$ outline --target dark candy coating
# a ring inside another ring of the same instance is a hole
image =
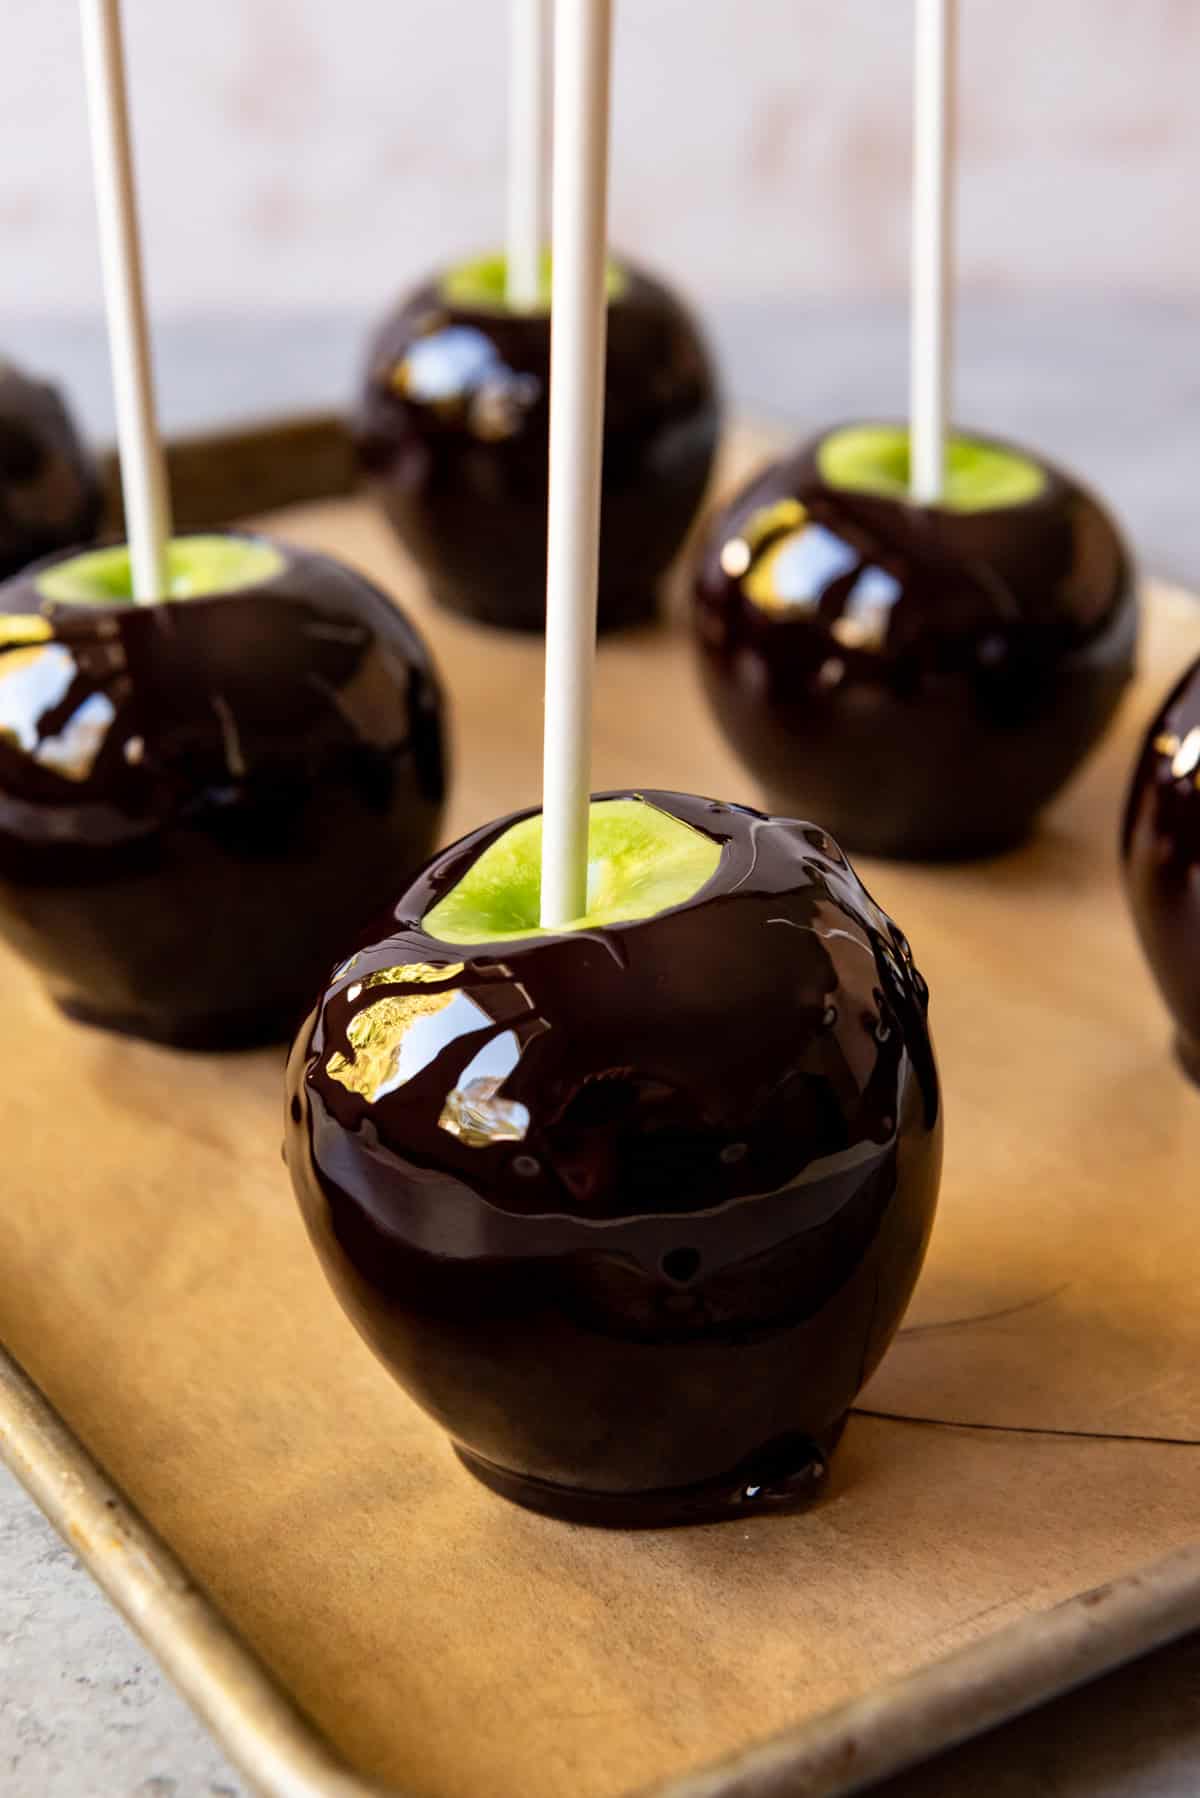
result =
[[[37,559],[92,539],[100,522],[102,495],[96,467],[82,443],[60,395],[53,386],[28,378],[11,364],[0,360],[0,579],[5,579]]]
[[[1124,820],[1122,843],[1126,889],[1141,943],[1176,1026],[1179,1057],[1191,1077],[1200,1083],[1200,663],[1198,659],[1177,682],[1149,729],[1134,772]]]
[[[449,608],[489,624],[538,632],[544,625],[550,327],[548,315],[449,304],[435,279],[421,287],[386,320],[373,340],[357,423],[363,466],[398,535],[422,566],[435,597]],[[719,405],[712,363],[695,320],[664,285],[629,269],[624,287],[609,303],[598,626],[603,630],[641,622],[655,615],[658,585],[697,514],[709,480],[719,431]]]
[[[366,579],[330,559],[280,546],[284,570],[255,587],[151,607],[51,603],[41,598],[32,571],[0,588],[0,932],[41,971],[54,1000],[73,1017],[181,1046],[215,1048],[282,1039],[291,1033],[341,945],[429,853],[439,827],[444,783],[440,692],[424,646],[402,614]]]
[[[770,809],[820,817],[851,852],[934,859],[990,853],[1020,841],[1107,727],[1134,667],[1137,609],[1130,559],[1113,522],[1093,496],[1044,462],[1045,487],[1021,504],[960,513],[831,487],[818,468],[819,438],[762,472],[712,522],[698,556],[694,586],[694,620],[704,681],[720,725],[763,789]]]
[[[479,947],[454,947],[425,934],[419,921],[513,818],[491,824],[437,856],[334,979],[296,1041],[289,1064],[286,1157],[313,1243],[350,1318],[401,1384],[447,1430],[468,1466],[498,1490],[540,1510],[606,1524],[677,1522],[797,1504],[817,1489],[850,1405],[893,1337],[920,1269],[937,1198],[942,1124],[924,986],[902,936],[869,897],[835,845],[816,827],[680,794],[647,792],[644,798],[724,845],[716,875],[691,902],[643,921]]]

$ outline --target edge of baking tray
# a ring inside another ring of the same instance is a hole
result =
[[[346,495],[355,489],[357,478],[353,437],[347,420],[337,412],[318,411],[279,419],[252,419],[221,430],[173,438],[165,447],[176,529],[182,533],[200,531],[291,505]],[[104,530],[120,533],[123,515],[117,456],[111,449],[101,458],[105,496]]]
[[[843,1798],[1200,1627],[1200,1543],[1029,1617],[927,1666],[700,1771],[647,1788],[639,1798]],[[0,1346],[0,1457],[148,1647],[242,1775],[265,1798],[401,1798],[399,1793],[355,1774],[294,1703],[158,1536],[106,1475],[18,1363]]]
[[[919,1670],[699,1771],[646,1788],[637,1798],[842,1798],[1049,1700],[1200,1627],[1200,1547],[1199,1543],[1014,1624]],[[250,1786],[267,1798],[402,1798],[401,1794],[353,1772],[199,1587],[176,1556],[107,1476],[36,1385],[0,1343],[0,1457],[137,1633]],[[344,418],[323,412],[175,440],[167,449],[178,529],[198,530],[286,506],[347,494],[355,486],[354,445]],[[120,497],[114,457],[104,463],[110,529],[120,529]]]

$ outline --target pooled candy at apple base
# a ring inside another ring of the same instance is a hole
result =
[[[287,1077],[286,1158],[315,1249],[348,1316],[404,1388],[446,1430],[469,1469],[507,1497],[557,1515],[610,1524],[670,1523],[799,1505],[818,1491],[851,1404],[895,1333],[921,1266],[937,1196],[943,1121],[923,984],[903,935],[870,898],[838,848],[819,827],[676,792],[604,795],[590,806],[588,914],[562,930],[539,926],[541,817],[528,813],[494,822],[434,857],[338,967],[294,1043]]]
[[[128,551],[122,545],[34,568],[0,588],[0,932],[39,972],[52,999],[73,1018],[185,1047],[222,1048],[289,1037],[342,940],[393,892],[398,873],[419,866],[436,839],[445,787],[442,711],[437,680],[423,643],[400,611],[364,577],[331,559],[253,535],[178,537],[168,548],[168,597],[150,606],[132,602]]]
[[[540,307],[521,312],[506,305],[504,258],[485,257],[434,276],[398,305],[373,336],[356,422],[363,467],[390,521],[422,568],[436,600],[469,618],[513,629],[540,631],[544,625],[550,334],[548,261]],[[660,582],[697,514],[710,477],[719,432],[720,408],[711,356],[691,312],[661,282],[622,261],[609,264],[602,507],[598,615],[601,630],[644,622],[656,613]]]
[[[993,852],[1019,842],[1104,733],[1133,671],[1138,619],[1132,564],[1120,534],[1105,508],[1069,475],[1013,446],[975,435],[949,439],[945,492],[938,506],[915,505],[908,498],[908,432],[901,426],[868,424],[836,428],[761,471],[714,517],[697,552],[692,615],[702,674],[718,722],[774,809],[819,817],[851,852],[936,859]]]

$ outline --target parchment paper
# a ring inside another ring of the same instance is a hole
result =
[[[947,1098],[948,1158],[935,1246],[905,1331],[862,1401],[867,1410],[990,1428],[866,1416],[851,1420],[825,1502],[804,1516],[673,1532],[616,1535],[559,1524],[514,1509],[476,1486],[349,1329],[315,1268],[280,1160],[280,1055],[196,1057],[108,1038],[62,1022],[11,957],[0,956],[1,1336],[233,1620],[358,1766],[428,1798],[613,1794],[705,1761],[1195,1537],[1200,1516],[1200,1098],[1169,1058],[1167,1021],[1139,956],[1117,887],[1115,830],[1136,738],[1172,673],[1200,647],[1200,606],[1152,591],[1143,678],[1106,744],[1027,850],[985,865],[935,870],[860,863],[868,883],[906,929],[928,982]],[[353,560],[402,595],[429,634],[453,697],[457,773],[447,835],[538,797],[540,646],[472,629],[432,612],[385,529],[364,506],[338,501],[277,518],[271,528]],[[715,736],[678,626],[605,644],[600,654],[595,785],[675,785],[756,803],[758,794]]]

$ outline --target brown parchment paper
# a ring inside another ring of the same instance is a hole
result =
[[[1143,677],[1106,744],[1025,851],[982,866],[934,870],[861,863],[867,881],[907,930],[928,981],[945,1086],[948,1148],[942,1205],[928,1267],[903,1334],[862,1400],[868,1411],[989,1428],[869,1415],[851,1420],[825,1502],[801,1517],[624,1536],[562,1525],[515,1510],[476,1486],[344,1323],[311,1258],[280,1159],[280,1055],[197,1057],[104,1037],[58,1019],[14,960],[0,955],[0,1335],[245,1635],[358,1767],[429,1798],[533,1798],[616,1793],[707,1761],[1195,1537],[1200,1519],[1200,1099],[1169,1059],[1167,1023],[1138,954],[1117,888],[1116,822],[1137,736],[1171,675],[1200,647],[1200,608],[1178,593],[1150,590]],[[280,516],[271,528],[352,559],[402,596],[431,638],[453,698],[457,773],[447,835],[538,797],[541,664],[538,644],[478,631],[432,612],[385,529],[364,505],[334,501]],[[603,644],[598,673],[595,785],[676,785],[755,803],[758,794],[715,737],[679,625]]]

